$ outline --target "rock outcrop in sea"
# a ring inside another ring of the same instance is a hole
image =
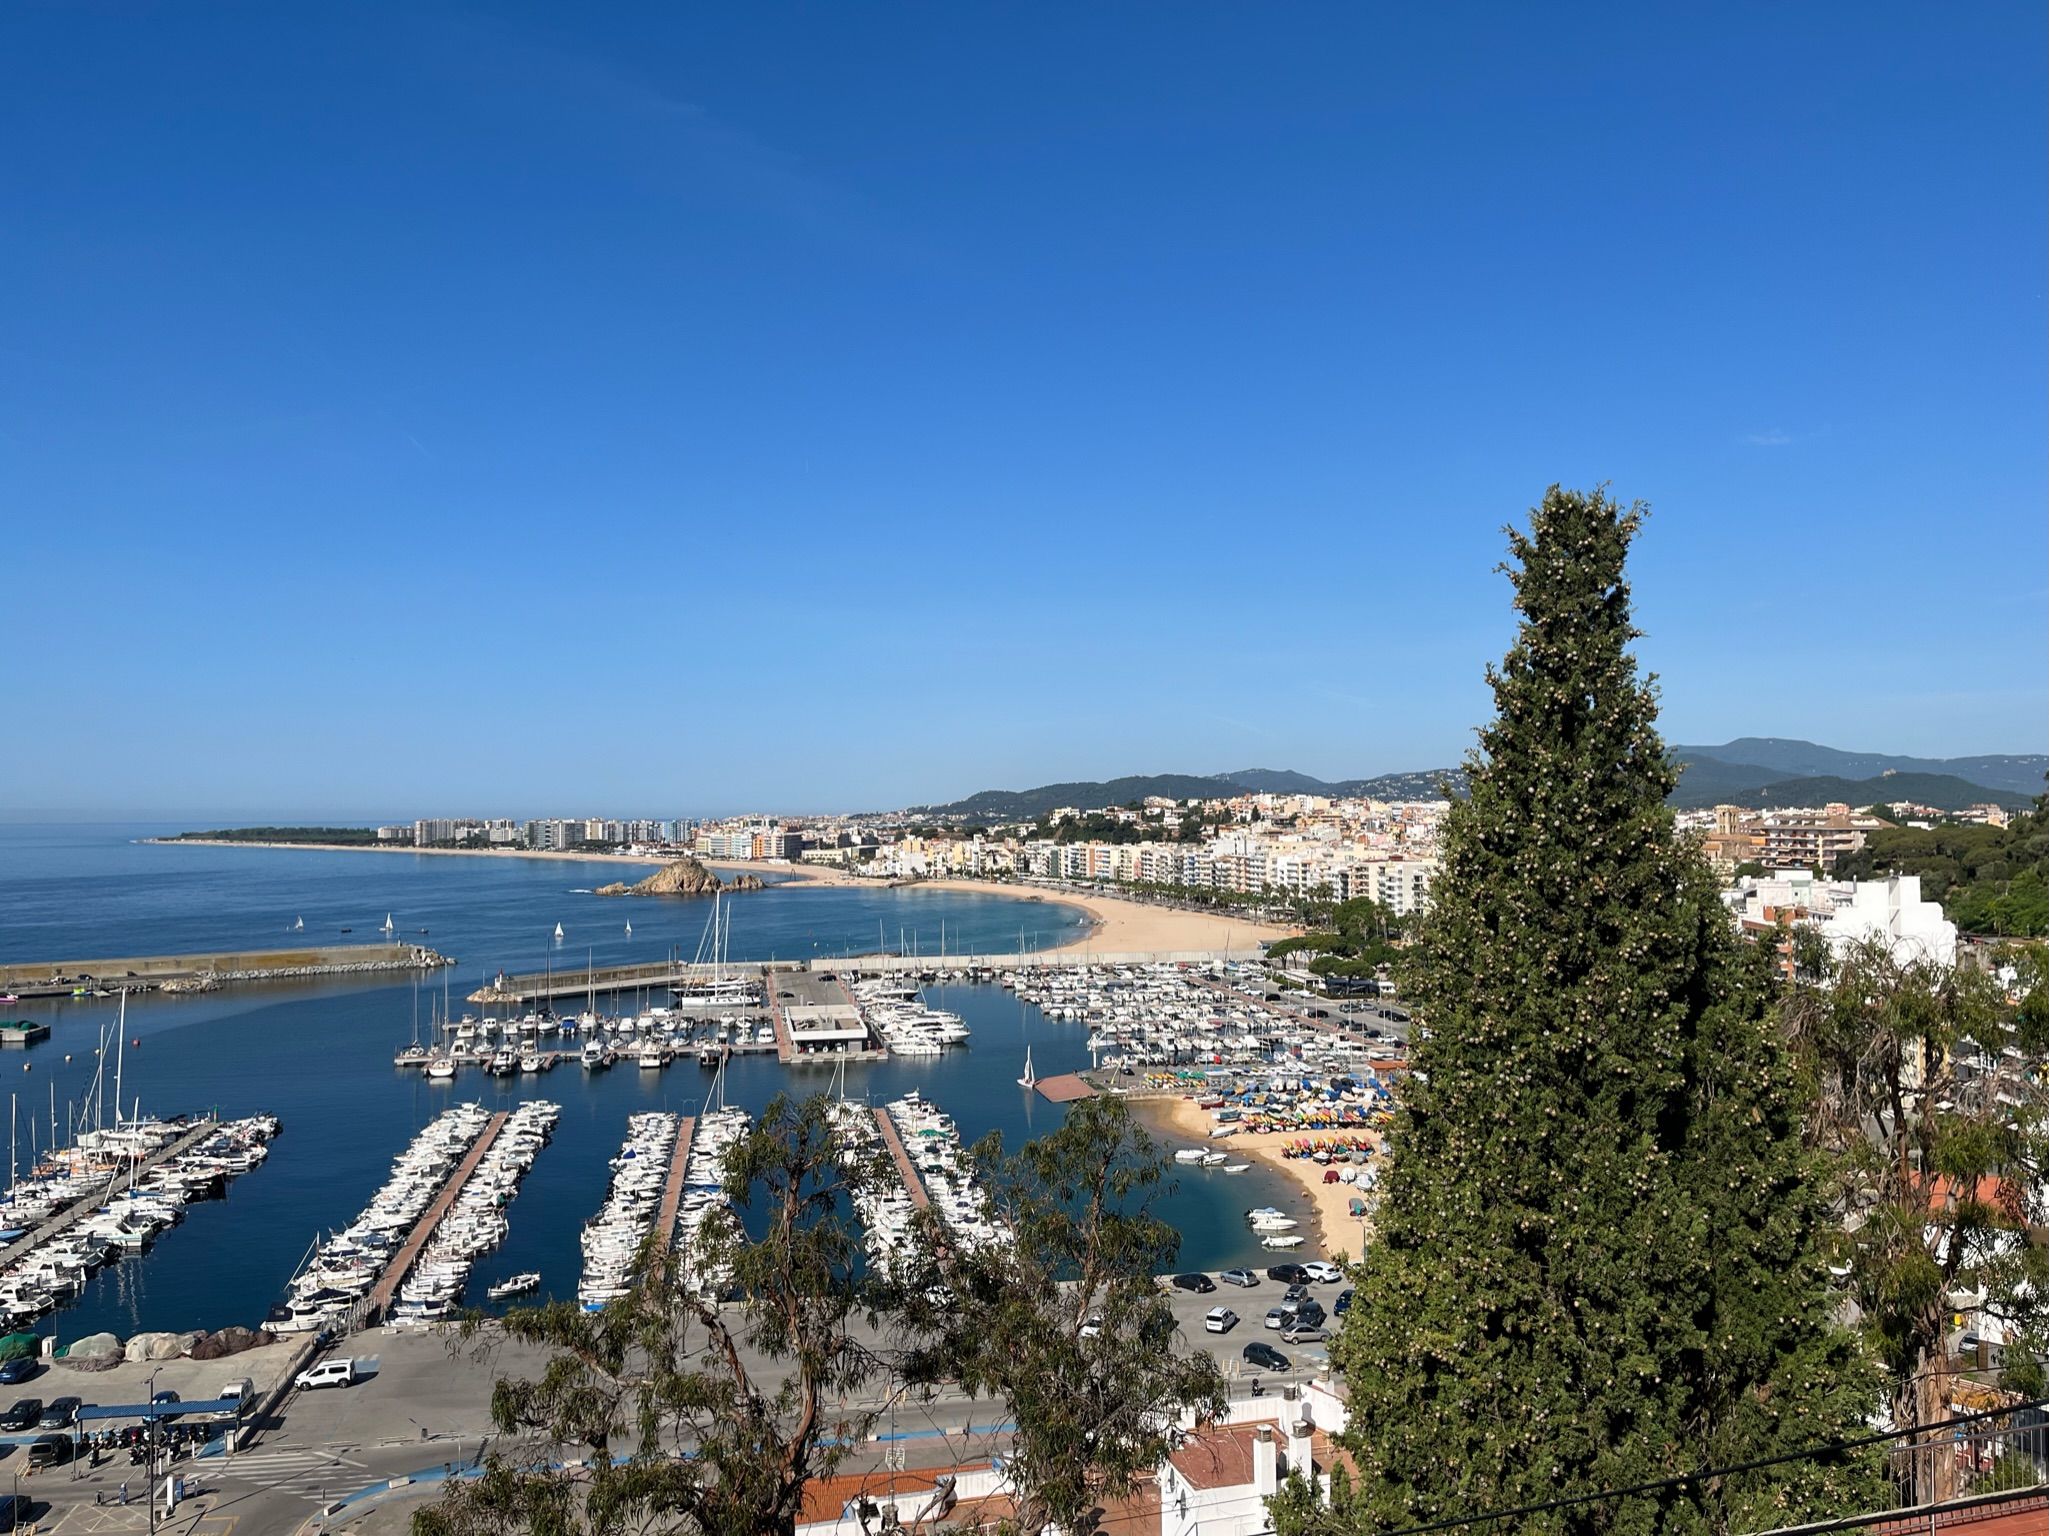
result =
[[[597,888],[595,894],[602,896],[630,895],[635,896],[660,895],[703,896],[722,891],[731,892],[764,889],[765,882],[750,874],[740,874],[730,881],[723,882],[695,859],[686,856],[668,863],[654,873],[630,886],[622,882],[616,882]]]

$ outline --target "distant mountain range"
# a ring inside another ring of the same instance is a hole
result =
[[[1859,807],[1906,799],[1947,811],[1989,802],[2022,809],[2044,790],[2049,754],[2000,755],[1939,759],[1848,752],[1804,741],[1772,738],[1741,738],[1720,746],[1675,746],[1670,750],[1682,767],[1682,780],[1671,802],[1682,809],[1734,803],[1760,809],[1844,802]],[[1216,775],[1134,775],[1106,781],[1076,781],[1017,791],[987,790],[952,803],[912,808],[915,814],[993,824],[1035,821],[1057,808],[1102,809],[1148,798],[1221,798],[1245,792],[1411,800],[1466,793],[1464,769],[1447,768],[1328,782],[1295,771],[1252,768]]]

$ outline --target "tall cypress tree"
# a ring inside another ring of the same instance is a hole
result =
[[[1699,853],[1678,838],[1665,800],[1676,779],[1655,726],[1655,691],[1636,671],[1625,556],[1645,509],[1552,487],[1524,534],[1509,530],[1520,635],[1491,682],[1498,710],[1468,764],[1471,796],[1449,812],[1433,908],[1403,969],[1404,991],[1421,1024],[1372,1245],[1335,1358],[1348,1377],[1358,1486],[1336,1518],[1286,1499],[1275,1510],[1285,1527],[1384,1527],[1503,1510],[1724,1466],[1850,1434],[1872,1403],[1870,1376],[1830,1314],[1818,1244],[1827,1226],[1800,1149],[1798,1092],[1772,1022],[1770,973],[1733,933]],[[1858,1507],[1869,1465],[1820,1461],[1648,1496],[1583,1504],[1517,1522],[1517,1531],[1642,1532],[1738,1530]]]

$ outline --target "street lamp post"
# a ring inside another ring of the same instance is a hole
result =
[[[148,1526],[151,1536],[155,1534],[157,1519],[155,1477],[156,1473],[156,1445],[158,1424],[155,1400],[155,1382],[159,1370],[152,1370],[148,1378],[149,1404],[145,1418],[145,1495],[148,1506]]]

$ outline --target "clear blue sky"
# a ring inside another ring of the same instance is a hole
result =
[[[1499,530],[1558,480],[1652,502],[1635,585],[1672,740],[1768,734],[1925,755],[2042,750],[2049,735],[2049,515],[2045,515],[2045,14],[2040,4],[1958,6],[816,5],[507,7],[24,3],[0,17],[0,466],[7,600],[0,811],[363,815],[876,807],[1074,777],[1271,765],[1335,777],[1450,763],[1488,708],[1481,672],[1512,634]]]

